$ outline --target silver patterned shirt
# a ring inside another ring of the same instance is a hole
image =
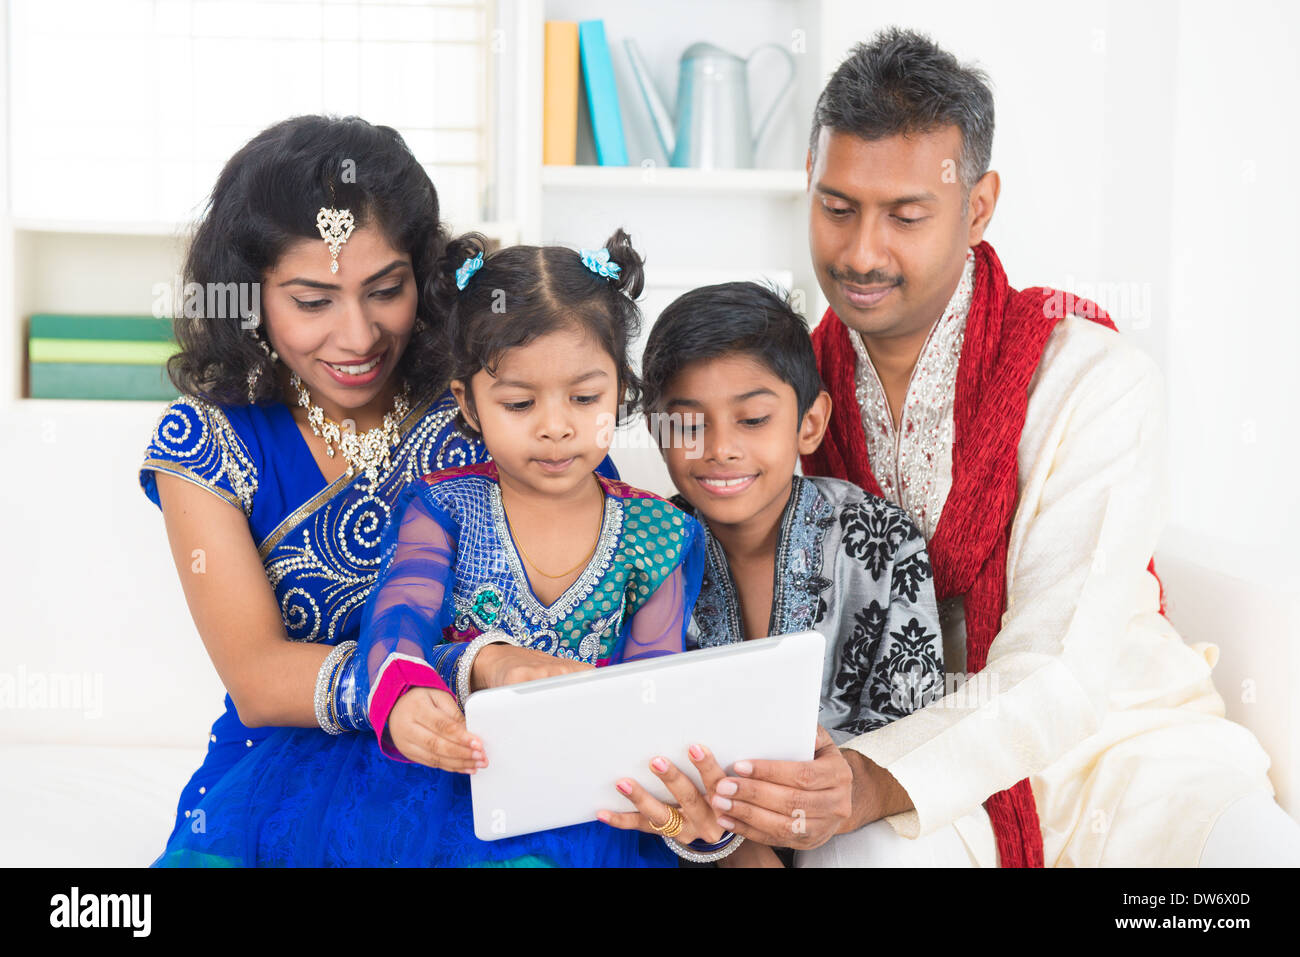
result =
[[[931,569],[924,538],[903,510],[838,478],[796,476],[779,525],[769,636],[815,630],[827,637],[819,720],[840,743],[912,712],[942,695],[944,680],[943,653]],[[706,562],[701,589],[687,634],[687,650],[737,642],[744,636],[738,591],[721,545],[688,502],[679,495],[672,502],[698,518],[705,530]]]

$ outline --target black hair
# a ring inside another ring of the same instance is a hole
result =
[[[473,232],[451,240],[436,276],[435,295],[444,313],[450,380],[463,380],[468,391],[471,377],[482,369],[493,375],[503,353],[549,333],[575,327],[592,335],[612,358],[618,371],[619,405],[617,424],[621,425],[640,403],[641,384],[629,361],[629,348],[639,335],[642,314],[634,300],[644,288],[644,262],[621,227],[605,243],[609,263],[618,266],[618,278],[605,277],[587,266],[578,252],[564,246],[512,246],[489,254],[484,236]],[[483,255],[482,265],[460,290],[457,285],[457,273],[467,260]],[[481,439],[480,434],[459,414],[457,424],[470,438]]]
[[[440,221],[438,195],[429,177],[395,129],[371,124],[359,118],[309,115],[287,119],[265,129],[234,154],[221,171],[189,246],[181,276],[187,288],[262,283],[289,245],[304,237],[321,241],[315,218],[321,206],[351,210],[357,227],[375,224],[394,248],[410,256],[417,291],[416,326],[395,371],[411,385],[413,401],[427,399],[446,389],[445,363],[439,331],[441,321],[433,306],[430,284],[448,235]],[[226,405],[248,404],[248,374],[258,372],[255,402],[279,399],[273,361],[258,347],[259,332],[251,334],[237,315],[184,315],[177,309],[173,332],[182,350],[167,361],[169,377],[180,391]]]
[[[642,380],[646,410],[661,412],[668,396],[664,393],[672,379],[689,363],[740,354],[754,358],[795,391],[799,423],[824,388],[805,319],[791,307],[787,293],[755,282],[732,282],[698,288],[682,295],[665,308],[651,330],[642,359]]]
[[[830,77],[815,106],[809,149],[816,158],[820,131],[824,127],[871,141],[901,134],[925,134],[955,124],[961,130],[962,150],[957,172],[965,197],[989,168],[994,128],[994,104],[987,74],[974,66],[964,65],[921,33],[892,27],[878,33],[869,44],[858,43]]]

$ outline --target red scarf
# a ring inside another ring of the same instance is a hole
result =
[[[1085,316],[1113,330],[1116,326],[1097,304],[1043,287],[1012,290],[993,247],[985,241],[975,248],[974,287],[956,381],[952,487],[928,547],[938,600],[965,595],[967,671],[982,671],[1005,610],[1007,552],[1018,492],[1017,450],[1027,411],[1027,388],[1056,322],[1068,312]],[[856,354],[844,323],[829,309],[812,336],[820,372],[834,403],[824,444],[802,460],[805,474],[844,478],[877,496],[884,496],[871,470],[855,387]],[[1028,778],[986,801],[1003,867],[1043,867],[1042,834]]]

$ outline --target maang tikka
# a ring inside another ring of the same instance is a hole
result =
[[[330,270],[332,274],[338,273],[338,249],[348,240],[355,226],[354,218],[349,209],[340,210],[330,207],[321,207],[317,216],[316,223],[322,239],[328,244],[331,256]]]

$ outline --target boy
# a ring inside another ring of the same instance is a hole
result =
[[[819,721],[839,744],[903,716],[942,696],[944,675],[941,633],[925,539],[903,510],[840,479],[795,475],[798,458],[819,446],[830,416],[830,397],[823,388],[806,325],[783,297],[754,282],[708,286],[680,296],[662,313],[649,336],[642,364],[647,417],[679,494],[671,501],[700,520],[706,531],[707,567],[686,640],[689,649],[812,629],[827,636]]]

